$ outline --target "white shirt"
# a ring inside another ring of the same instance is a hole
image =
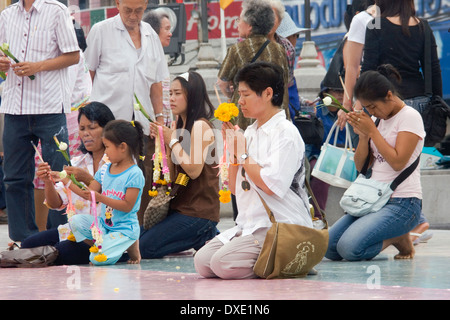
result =
[[[170,76],[164,53],[159,37],[149,24],[144,22],[140,22],[141,40],[141,51],[135,48],[130,36],[119,15],[97,23],[92,28],[87,38],[87,48],[85,52],[86,63],[91,71],[95,71],[95,75],[91,97],[90,101],[100,101],[109,107],[117,119],[130,121],[134,119],[140,121],[144,128],[144,133],[149,136],[149,121],[138,111],[134,111],[134,92],[151,118],[155,120],[155,115],[150,98],[150,88],[153,83],[161,82],[165,78]]]
[[[91,154],[87,153],[84,155],[72,158],[71,162],[74,167],[81,168],[88,171],[90,175],[95,176],[93,158]],[[82,198],[73,192],[71,192],[72,202],[75,208],[77,214],[91,214],[90,209],[91,207],[90,200],[86,200]],[[66,192],[64,184],[62,182],[58,182],[55,184],[55,188],[61,198],[62,204],[60,208],[52,208],[58,210],[62,210],[68,206],[69,200],[68,196]],[[109,162],[106,154],[101,160],[98,166],[99,170],[101,170],[104,164]],[[100,208],[100,202],[97,207]]]
[[[422,118],[419,112],[413,108],[405,105],[399,112],[389,119],[381,120],[377,128],[384,139],[390,146],[395,147],[398,134],[401,132],[409,132],[419,136],[419,141],[416,146],[411,157],[403,169],[399,171],[395,171],[385,160],[376,147],[371,139],[371,149],[373,150],[374,160],[372,171],[372,179],[384,182],[391,182],[405,169],[411,165],[421,154],[424,144],[425,132]],[[420,174],[420,166],[417,167],[414,172],[396,188],[392,196],[401,198],[410,197],[416,197],[422,200],[422,192]]]
[[[71,103],[76,104],[83,100],[85,97],[90,96],[92,89],[92,82],[89,71],[86,65],[84,55],[80,49],[80,59],[78,64],[73,65],[69,67],[69,85],[71,89]]]
[[[277,222],[287,223],[313,227],[312,220],[309,210],[309,203],[307,194],[304,188],[305,170],[304,163],[305,145],[296,127],[286,119],[285,111],[280,111],[263,125],[259,129],[257,121],[246,129],[245,134],[249,156],[262,167],[260,173],[264,182],[275,195],[269,196],[260,189],[256,192],[257,186],[245,175],[251,186],[249,191],[244,191],[241,186],[243,179],[241,172],[243,166],[239,166],[236,181],[236,199],[239,213],[236,220],[236,226],[219,234],[218,238],[225,243],[238,234],[243,236],[251,234],[261,228],[270,228],[271,222],[258,193],[263,197],[266,203],[274,215]]]
[[[352,20],[347,36],[348,41],[356,42],[357,43],[364,44],[365,42],[365,36],[366,32],[367,24],[375,18],[366,11],[363,11],[354,16]]]
[[[61,181],[55,184],[55,188],[59,195],[62,201],[62,204],[60,208],[55,208],[55,210],[61,210],[67,207],[69,203],[69,198],[67,192],[71,192],[71,199],[75,210],[75,214],[83,214],[92,215],[94,214],[91,209],[91,201],[83,198],[72,192],[65,187]],[[93,176],[95,175],[94,168],[93,158],[91,154],[87,153],[81,156],[75,157],[70,160],[74,166],[85,169]],[[65,224],[58,226],[58,230],[59,236],[60,241],[66,240],[69,235],[71,234],[71,230],[69,222]],[[104,170],[103,173],[104,174],[106,168],[105,163],[110,162],[105,154],[99,163],[98,170]],[[101,207],[101,203],[99,202],[96,207],[99,214]]]
[[[22,0],[3,10],[0,15],[0,43],[8,43],[11,53],[20,61],[36,62],[55,58],[64,53],[74,52],[79,50],[73,24],[66,6],[54,0],[36,0],[28,12],[24,9]],[[3,91],[0,112],[17,115],[30,114],[69,113],[71,105],[70,97],[71,91],[68,82],[68,68],[56,70],[36,73],[34,80],[24,77],[19,77],[10,69]]]

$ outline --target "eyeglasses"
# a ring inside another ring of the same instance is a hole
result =
[[[241,186],[244,191],[249,191],[250,189],[250,183],[247,181],[245,173],[245,169],[242,167],[241,173],[244,180],[241,182]]]

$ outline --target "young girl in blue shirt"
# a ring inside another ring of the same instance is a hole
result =
[[[69,221],[77,243],[83,241],[97,249],[91,251],[90,260],[93,265],[108,265],[116,263],[126,250],[129,257],[128,263],[139,263],[141,259],[138,243],[140,230],[137,215],[140,205],[142,192],[145,182],[143,165],[144,144],[142,127],[139,122],[130,122],[123,120],[115,120],[108,123],[104,129],[103,140],[105,147],[105,152],[111,163],[105,164],[102,169],[98,170],[94,178],[89,184],[89,190],[84,192],[84,198],[91,199],[91,191],[94,191],[96,201],[101,202],[101,213],[98,218],[98,227],[102,236],[102,243],[95,243],[91,228],[95,223],[93,215],[76,215]],[[105,259],[100,259],[100,255]],[[100,248],[100,252],[96,251]]]

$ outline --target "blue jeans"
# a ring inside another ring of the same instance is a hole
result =
[[[426,107],[428,103],[430,98],[426,96],[417,96],[417,97],[406,99],[404,99],[404,103],[409,106],[410,106],[416,110],[421,114],[422,114]],[[421,214],[419,224],[423,223],[428,222],[423,212],[421,212]]]
[[[3,139],[4,153],[4,180],[6,191],[6,205],[8,209],[9,235],[13,241],[22,241],[29,236],[38,231],[35,221],[34,196],[34,187],[33,182],[35,171],[35,151],[31,143],[32,140],[37,146],[39,139],[41,143],[43,160],[49,163],[53,171],[61,171],[66,162],[63,156],[57,149],[53,136],[57,134],[58,140],[68,143],[68,135],[65,114],[27,115],[13,115],[5,114]],[[53,214],[50,209],[49,215]]]
[[[422,114],[429,100],[429,97],[425,96],[417,96],[417,97],[406,99],[404,99],[404,103],[409,106],[410,106],[418,111],[418,112]]]
[[[2,209],[2,210],[6,208],[5,189],[3,178],[4,177],[3,170],[3,157],[1,157],[0,160],[0,209]]]
[[[37,233],[23,240],[21,244],[21,248],[31,248],[48,245],[54,246],[58,251],[58,256],[54,263],[56,265],[72,265],[89,264],[90,251],[89,250],[90,246],[83,242],[74,242],[67,240],[59,242],[59,231],[55,228]]]
[[[329,230],[329,243],[327,252],[325,257],[332,260],[340,260],[345,259],[349,261],[357,261],[371,259],[378,255],[382,249],[383,240],[391,239],[407,233],[417,225],[420,217],[422,200],[415,198],[391,198],[385,206],[377,212],[371,213],[359,218],[346,214],[337,221]]]
[[[176,212],[172,211],[165,219],[148,230],[142,229],[139,241],[140,253],[143,259],[147,259],[160,258],[169,254],[181,252],[193,248],[196,250],[200,249],[207,241],[215,237],[219,233],[216,227],[217,222],[201,218],[192,217]]]

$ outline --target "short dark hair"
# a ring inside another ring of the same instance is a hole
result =
[[[235,77],[235,83],[245,82],[259,97],[266,88],[271,87],[273,91],[272,104],[279,107],[283,104],[284,86],[283,70],[279,65],[267,62],[260,61],[248,64],[238,71]]]
[[[89,120],[93,122],[97,122],[100,127],[104,128],[109,121],[115,120],[115,117],[110,109],[104,103],[93,101],[82,107],[79,109],[78,120],[78,124],[82,115],[83,115]],[[89,152],[85,147],[81,139],[80,140],[80,147],[78,148],[81,152],[85,154]]]

